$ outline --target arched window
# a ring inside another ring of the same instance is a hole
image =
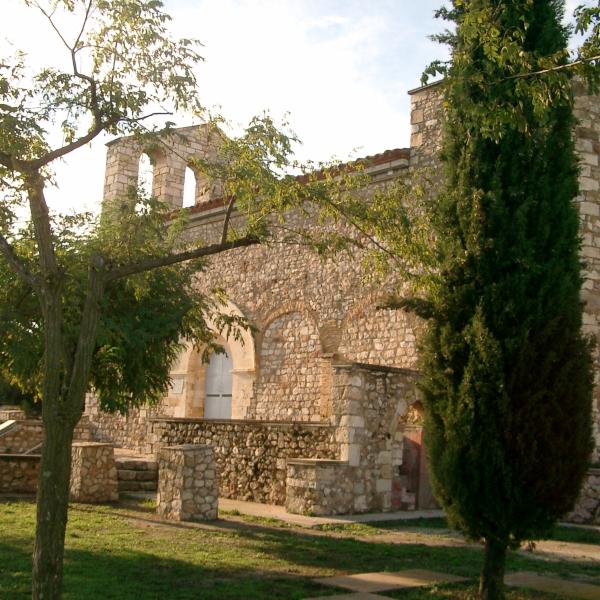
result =
[[[196,176],[193,170],[189,166],[185,168],[184,180],[183,201],[182,208],[191,207],[195,206],[196,202]]]
[[[231,419],[232,413],[232,359],[226,351],[225,353],[214,353],[211,357],[206,370],[205,389],[204,419]]]
[[[140,196],[149,197],[153,195],[154,171],[154,167],[153,162],[147,153],[142,153],[139,160],[138,167],[138,174],[137,185]]]

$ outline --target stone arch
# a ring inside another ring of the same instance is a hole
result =
[[[248,330],[240,330],[240,339],[235,339],[232,335],[228,338],[218,332],[218,328],[212,319],[207,319],[207,324],[215,333],[215,341],[225,349],[230,356],[233,364],[232,375],[232,419],[242,419],[247,418],[248,410],[253,398],[253,386],[255,378],[255,345],[252,333]],[[172,416],[201,418],[204,416],[205,380],[207,365],[202,359],[202,351],[188,343],[170,372],[174,382],[182,380],[181,389],[175,402],[173,400],[173,387],[167,399],[167,403],[174,407]],[[243,316],[239,308],[230,301],[220,311],[225,314]]]
[[[174,209],[181,208],[183,203],[185,175],[187,166],[193,169],[194,158],[216,157],[218,148],[224,138],[220,131],[207,125],[196,125],[175,129],[159,138],[154,144],[144,146],[132,136],[117,139],[108,143],[104,196],[104,202],[115,200],[125,196],[129,186],[136,185],[139,171],[138,161],[141,154],[147,154],[154,163],[154,180],[151,193],[165,202]],[[194,204],[211,201],[219,196],[220,186],[216,183],[211,184],[210,189],[205,178],[195,170],[196,182],[194,193]]]
[[[422,325],[416,316],[403,310],[377,309],[378,303],[382,303],[385,297],[380,294],[372,294],[356,302],[343,319],[341,328],[342,332],[338,350],[340,357],[347,361],[403,368],[414,368],[417,358],[416,341]]]
[[[144,196],[149,197],[153,195],[154,173],[154,167],[153,160],[147,152],[142,152],[139,157],[138,162],[137,187],[140,193]]]
[[[302,303],[289,303],[274,310],[262,324],[257,351],[260,368],[257,378],[255,416],[259,419],[269,420],[320,421],[320,362],[321,349],[318,330],[315,320],[309,312],[303,309]]]
[[[194,169],[188,165],[185,170],[184,177],[184,182],[182,204],[182,208],[189,208],[195,206],[197,203],[197,178]]]

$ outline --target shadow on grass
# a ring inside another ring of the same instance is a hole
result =
[[[93,600],[97,599],[170,600],[297,599],[335,593],[335,589],[318,586],[310,578],[336,574],[424,568],[477,579],[483,553],[479,548],[436,545],[376,543],[367,539],[341,537],[234,522],[219,521],[204,525],[158,521],[147,513],[126,513],[117,507],[78,507],[72,510],[67,536],[64,600]],[[6,506],[4,526],[14,522],[15,528],[0,538],[0,599],[9,600],[29,598],[34,507],[27,504]],[[567,563],[536,560],[510,553],[507,566],[508,570],[525,570],[554,573],[561,576],[597,573],[598,563]]]
[[[334,593],[331,588],[322,586],[305,577],[258,573],[245,569],[204,568],[200,565],[174,559],[165,559],[148,553],[123,550],[118,554],[69,549],[65,554],[63,600],[187,600],[282,599],[298,599]],[[0,541],[0,599],[5,600],[19,600],[31,597],[31,552],[12,541]]]

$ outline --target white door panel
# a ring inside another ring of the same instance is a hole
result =
[[[215,354],[211,356],[206,372],[205,401],[204,418],[209,419],[231,419],[232,385],[232,362],[230,357],[227,353],[223,354]]]

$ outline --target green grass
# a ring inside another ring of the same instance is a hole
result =
[[[146,600],[163,600],[297,599],[336,593],[340,590],[323,587],[311,580],[316,577],[372,571],[394,571],[410,568],[424,568],[466,576],[475,582],[480,568],[482,554],[479,548],[379,543],[352,534],[303,531],[275,526],[269,522],[241,522],[228,518],[203,526],[157,521],[149,505],[128,503],[120,506],[97,506],[75,505],[71,508],[66,540],[64,600]],[[0,503],[0,599],[5,600],[30,598],[30,575],[35,513],[34,504],[28,500]],[[598,576],[598,564],[589,562],[565,563],[538,560],[510,553],[507,566],[508,570],[525,570],[554,573],[560,576]],[[396,598],[468,598],[473,588],[472,583],[465,586],[387,594]],[[521,592],[508,598],[518,600],[534,597]]]
[[[402,531],[418,531],[432,533],[442,533],[455,532],[451,530],[445,518],[441,517],[423,518],[365,523],[333,524],[321,525],[314,527],[323,531],[345,533],[360,536],[380,535],[387,532]],[[600,530],[586,527],[556,525],[548,539],[558,541],[600,545]]]

